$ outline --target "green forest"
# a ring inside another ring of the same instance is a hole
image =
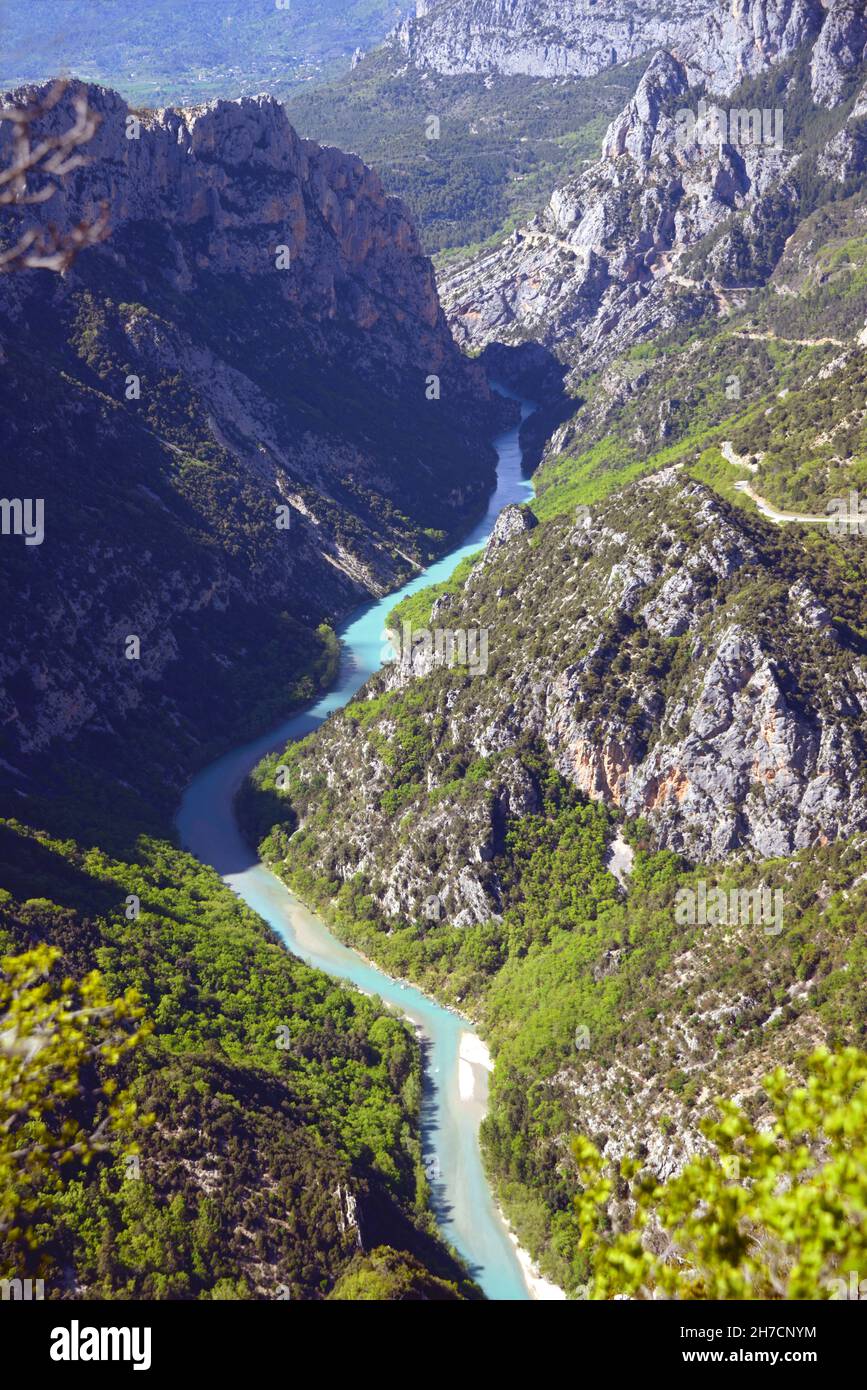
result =
[[[414,1038],[400,1020],[292,958],[267,927],[208,869],[164,840],[142,835],[133,861],[5,821],[0,828],[0,867],[6,888],[0,896],[0,944],[6,976],[14,982],[22,952],[36,953],[39,996],[65,980],[97,991],[99,1002],[126,1001],[103,1045],[67,1057],[65,1009],[57,1014],[58,1047],[34,1096],[11,1062],[0,1065],[0,1095],[21,1122],[0,1144],[0,1265],[20,1277],[41,1276],[53,1297],[172,1298],[364,1298],[372,1282],[410,1298],[422,1265],[427,1297],[477,1296],[462,1268],[439,1242],[429,1214],[418,1127],[420,1061]],[[47,1149],[29,1188],[22,1187],[21,1153]],[[346,1194],[352,1195],[371,1268],[346,1213]],[[78,1149],[74,1138],[103,1134],[99,1147]],[[12,1000],[0,999],[4,1028],[13,1028]],[[38,1031],[31,1008],[22,1011],[27,1031]],[[42,1142],[41,1124],[55,1135],[51,1145]]]
[[[444,666],[397,688],[383,672],[315,734],[260,763],[239,802],[243,822],[270,864],[341,936],[396,976],[412,980],[477,1021],[497,1060],[482,1138],[488,1168],[511,1222],[548,1277],[575,1296],[609,1297],[617,1288],[602,1271],[605,1252],[618,1233],[622,1180],[607,1177],[608,1156],[590,1173],[572,1150],[571,1136],[581,1133],[597,1154],[637,1116],[642,1146],[632,1156],[641,1175],[648,1155],[686,1159],[717,1098],[744,1089],[751,1123],[764,1119],[761,1080],[783,1068],[795,1090],[816,1047],[863,1046],[867,1021],[860,984],[867,961],[867,841],[862,834],[778,858],[734,855],[722,863],[704,863],[659,846],[651,819],[630,819],[600,800],[590,800],[561,774],[544,742],[523,732],[499,751],[478,755],[475,732],[534,707],[526,688],[550,687],[552,661],[582,672],[579,705],[587,721],[623,720],[637,761],[660,735],[643,695],[685,711],[696,692],[695,651],[714,651],[729,624],[771,643],[776,672],[795,707],[823,708],[830,683],[840,691],[866,639],[862,574],[855,553],[825,536],[776,529],[720,498],[719,526],[737,526],[737,547],[756,547],[749,564],[731,576],[696,563],[692,496],[714,497],[687,479],[680,502],[666,494],[636,510],[626,490],[591,508],[598,535],[629,535],[630,545],[697,579],[693,601],[701,636],[666,637],[605,607],[610,575],[608,552],[578,546],[575,514],[562,504],[536,527],[499,552],[496,562],[465,561],[451,582],[416,594],[395,609],[391,619],[430,623],[432,602],[450,592],[449,621],[458,625],[468,614],[491,631],[491,670],[484,680]],[[678,923],[676,895],[702,881],[729,894],[758,882],[783,884],[786,928],[780,935]],[[467,863],[488,897],[487,920],[454,922],[447,909],[429,917],[425,896],[441,892]],[[829,598],[839,646],[793,626],[787,604],[800,583]],[[384,889],[394,865],[410,864],[414,907],[385,910]],[[618,832],[634,852],[627,892],[608,870],[609,847]],[[811,1280],[809,1297],[828,1297],[836,1273],[832,1249],[824,1249],[820,1271],[791,1277]],[[585,1194],[598,1193],[602,1210],[596,1246],[587,1237]],[[864,1082],[856,1079],[851,1090],[857,1114]],[[770,1296],[758,1276],[748,1296]],[[363,851],[365,867],[348,871]]]
[[[608,123],[631,96],[644,68],[641,63],[615,67],[581,83],[524,77],[444,76],[432,71],[421,76],[396,64],[393,51],[385,47],[368,55],[362,63],[336,82],[290,94],[285,105],[290,119],[301,135],[357,152],[380,174],[386,191],[403,199],[411,210],[428,253],[441,252],[440,265],[451,263],[450,248],[462,258],[480,250],[480,243],[495,242],[545,205],[553,189],[596,158]]]

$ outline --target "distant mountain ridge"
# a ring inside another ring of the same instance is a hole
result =
[[[824,14],[821,0],[747,0],[726,6],[718,0],[689,0],[661,5],[653,0],[446,0],[432,4],[420,0],[415,18],[405,19],[389,37],[415,66],[445,73],[482,72],[543,77],[593,75],[610,66],[631,61],[662,47],[672,49],[688,68],[691,82],[706,81],[713,92],[724,93],[742,79],[781,59],[819,32]]]
[[[848,0],[835,0],[826,12],[806,0],[776,5],[742,5],[735,13],[750,57],[735,65],[745,81],[733,89],[729,72],[722,88],[713,86],[714,69],[694,67],[697,39],[684,38],[654,54],[635,94],[607,130],[600,159],[553,192],[546,209],[491,252],[444,276],[441,290],[459,341],[476,349],[489,342],[540,339],[580,370],[592,369],[649,334],[725,310],[728,294],[764,284],[795,225],[819,205],[855,189],[867,165],[863,63],[867,34],[863,13]],[[721,134],[714,124],[714,99],[705,97],[704,76],[712,90],[730,93],[720,98],[727,127]],[[776,138],[752,137],[752,116],[780,124]],[[747,44],[749,19],[763,21],[766,46]],[[736,51],[721,42],[710,43],[708,52]],[[729,108],[737,118],[728,129]]]
[[[328,73],[346,70],[357,46],[369,47],[381,40],[402,10],[390,0],[199,0],[179,5],[173,0],[89,0],[79,5],[67,0],[5,0],[0,10],[0,86],[27,81],[40,81],[69,71],[118,89],[130,100],[156,105],[252,94],[260,90],[285,91]]]
[[[713,7],[712,0],[687,0],[680,6],[661,7],[645,0],[445,0],[432,4],[419,0],[415,15],[397,25],[390,38],[415,66],[445,73],[489,72],[540,77],[580,77],[594,75],[602,69],[637,58],[660,44],[667,44],[691,22],[702,18]]]

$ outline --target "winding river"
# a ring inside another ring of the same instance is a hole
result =
[[[228,753],[198,775],[186,790],[176,819],[183,844],[201,860],[214,866],[227,883],[278,932],[290,951],[308,963],[379,998],[412,1021],[421,1038],[426,1060],[422,1123],[425,1163],[431,1178],[432,1204],[442,1235],[458,1249],[489,1299],[522,1301],[530,1295],[514,1245],[496,1207],[482,1167],[477,1134],[486,1108],[488,1075],[484,1062],[485,1050],[464,1020],[411,986],[391,978],[346,946],[257,859],[240,834],[233,812],[233,798],[244,777],[266,753],[312,731],[347,701],[380,665],[386,616],[397,601],[422,587],[449,578],[456,564],[484,543],[500,510],[508,503],[526,501],[532,493],[531,483],[522,476],[517,425],[495,440],[498,457],[497,485],[485,514],[465,542],[393,594],[363,608],[342,626],[343,656],[338,682],[312,707],[267,734]],[[532,411],[531,403],[521,402],[522,420]]]

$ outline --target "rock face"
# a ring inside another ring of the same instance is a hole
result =
[[[837,3],[826,13],[810,0],[740,6],[711,13],[652,58],[633,98],[606,131],[600,160],[553,193],[546,209],[496,248],[448,275],[439,287],[457,338],[470,347],[539,340],[576,370],[576,379],[651,334],[731,307],[731,296],[764,282],[796,221],[806,174],[840,182],[865,170],[863,93],[811,153],[803,157],[786,131],[787,103],[774,110],[757,101],[741,109],[699,95],[702,90],[723,93],[812,42],[811,68],[803,82],[805,98],[838,108],[863,75],[864,7]]]
[[[6,583],[23,596],[0,654],[3,754],[11,768],[49,751],[56,739],[114,737],[134,719],[157,719],[171,730],[166,778],[180,775],[172,740],[191,750],[231,723],[240,665],[286,695],[322,645],[315,626],[395,584],[478,512],[492,483],[495,458],[484,436],[503,417],[479,367],[459,355],[439,304],[433,273],[404,208],[359,159],[297,138],[276,101],[261,97],[137,115],[113,92],[90,87],[86,99],[101,121],[84,166],[75,170],[48,202],[5,217],[5,235],[50,222],[65,228],[107,209],[111,234],[62,277],[39,271],[0,277],[0,342],[7,497],[44,499],[46,537],[40,546],[4,534],[0,551]],[[71,121],[72,88],[43,128],[62,127]],[[140,638],[140,657],[124,657],[129,635]]]
[[[298,138],[279,103],[268,96],[213,102],[201,107],[133,115],[121,97],[105,88],[87,87],[88,104],[101,120],[96,136],[87,147],[87,165],[68,176],[48,206],[25,212],[20,221],[67,225],[95,217],[106,203],[112,235],[105,252],[115,258],[123,254],[116,238],[124,229],[155,220],[169,234],[162,274],[172,289],[189,294],[200,281],[200,273],[241,276],[270,286],[281,302],[302,314],[308,325],[334,324],[370,334],[370,345],[421,369],[453,371],[456,385],[480,393],[479,374],[461,362],[454,350],[439,307],[433,271],[402,203],[384,193],[379,177],[357,157]],[[41,126],[48,134],[69,124],[68,100],[51,112]],[[288,274],[275,275],[277,250],[285,246]],[[25,100],[38,89],[23,89],[3,99]]]
[[[487,632],[489,666],[474,676],[432,657],[387,666],[366,688],[367,699],[386,691],[409,691],[414,737],[430,748],[392,818],[387,792],[394,786],[401,708],[389,702],[378,717],[341,717],[327,723],[299,767],[299,829],[326,794],[331,811],[321,865],[339,863],[344,880],[362,872],[386,916],[420,920],[427,897],[435,894],[451,922],[483,922],[501,911],[502,890],[490,865],[503,848],[506,821],[539,810],[535,749],[584,794],[650,823],[655,841],[696,862],[722,861],[736,851],[750,859],[790,854],[867,828],[867,671],[861,641],[848,625],[829,616],[835,601],[806,571],[796,542],[728,507],[704,488],[669,469],[637,484],[591,512],[546,523],[541,544],[517,507],[504,512],[496,535],[460,590],[438,600],[432,623]],[[452,761],[459,755],[464,765],[491,760],[475,797],[466,783],[450,783]],[[400,834],[402,817],[412,811],[412,834]],[[429,867],[432,844],[437,844],[437,870]]]
[[[592,366],[648,333],[702,312],[713,298],[709,284],[677,273],[677,263],[689,250],[737,211],[761,210],[763,196],[784,179],[785,154],[764,143],[738,149],[713,135],[713,106],[704,110],[692,101],[686,68],[668,52],[656,54],[631,101],[605,134],[602,160],[553,194],[546,210],[492,253],[448,277],[440,287],[458,340],[477,347],[493,341],[519,342],[531,338],[567,352],[569,363]],[[676,114],[695,110],[691,126]]]
[[[814,48],[811,63],[811,88],[813,97],[817,104],[832,108],[839,102],[865,56],[867,49],[867,20],[861,0],[832,0],[825,23]]]
[[[717,95],[728,94],[744,77],[752,77],[793,54],[816,38],[824,19],[823,0],[735,0],[730,4],[716,4],[708,8],[699,23],[685,26],[671,46],[674,53],[687,66],[692,84],[705,83],[709,91]]]
[[[819,159],[818,164],[820,173],[841,183],[854,175],[860,176],[867,166],[867,83],[860,90],[843,126],[828,142]]]
[[[529,532],[537,524],[533,513],[516,505],[508,505],[498,516],[488,541],[480,564],[484,566],[494,558],[502,546],[506,545],[517,535]]]
[[[669,45],[687,22],[700,20],[712,7],[711,0],[688,0],[674,12],[659,16],[659,6],[644,0],[451,0],[432,6],[425,5],[417,17],[404,20],[391,37],[415,66],[452,74],[484,72],[548,77],[593,75],[606,67],[636,59],[661,44]]]
[[[646,165],[655,154],[663,154],[672,142],[672,126],[667,114],[674,100],[688,95],[688,76],[682,65],[668,52],[660,51],[653,58],[641,80],[634,96],[620,115],[609,126],[602,147],[602,160],[615,160],[626,154],[639,165]]]
[[[725,6],[714,0],[685,0],[676,6],[663,7],[651,0],[446,0],[402,22],[390,38],[415,66],[449,74],[478,72],[549,77],[593,75],[610,66],[639,58],[660,47],[670,49],[689,69],[691,82],[704,82],[713,93],[729,92],[740,80],[787,56],[817,35],[824,15],[820,0],[744,0]]]

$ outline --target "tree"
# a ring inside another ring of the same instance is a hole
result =
[[[136,1104],[111,1078],[101,1079],[101,1071],[112,1066],[150,1030],[147,1022],[131,1028],[143,1015],[134,990],[110,1001],[97,971],[89,973],[79,984],[68,978],[53,982],[48,978],[61,953],[57,948],[42,945],[34,950],[0,960],[0,1237],[5,1245],[28,1244],[28,1230],[60,1188],[63,1168],[75,1162],[88,1164],[97,1153],[110,1149],[119,1137],[130,1135],[137,1120]],[[126,1151],[136,1152],[132,1140]]]
[[[822,1048],[807,1061],[807,1084],[798,1085],[780,1068],[762,1082],[773,1112],[769,1126],[759,1130],[735,1101],[717,1101],[720,1119],[701,1126],[713,1152],[692,1160],[678,1175],[664,1183],[644,1172],[638,1159],[623,1159],[611,1174],[596,1148],[582,1137],[573,1146],[584,1190],[577,1200],[582,1246],[593,1263],[589,1297],[603,1300],[622,1293],[633,1298],[718,1299],[825,1299],[858,1296],[860,1275],[867,1270],[867,1055],[849,1047],[836,1055]],[[612,1202],[628,1213],[626,1230],[611,1232]]]
[[[57,192],[57,181],[86,162],[79,150],[94,137],[100,118],[90,110],[85,95],[81,92],[72,99],[74,120],[66,130],[34,139],[34,128],[58,103],[69,85],[64,81],[57,81],[43,95],[26,104],[19,103],[0,108],[0,120],[12,124],[11,156],[7,168],[0,167],[0,207],[36,205],[48,201]],[[107,232],[107,215],[104,207],[100,216],[94,223],[82,222],[63,233],[51,224],[46,229],[32,228],[22,234],[10,248],[0,252],[0,272],[36,268],[64,271],[80,251],[102,240]]]

